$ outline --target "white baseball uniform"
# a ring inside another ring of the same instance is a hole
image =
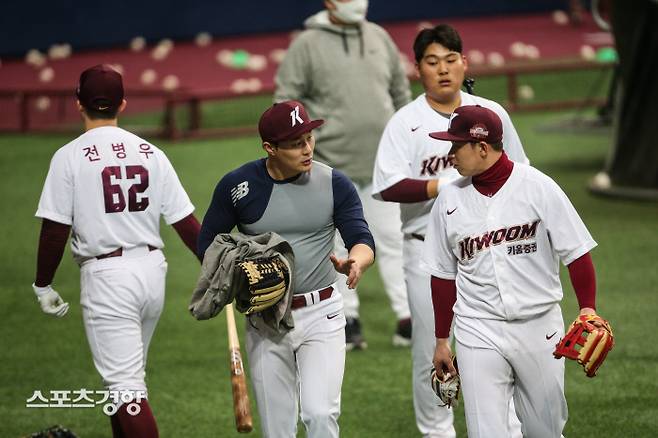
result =
[[[562,298],[558,260],[567,265],[589,252],[596,244],[565,194],[552,179],[530,166],[515,163],[508,181],[491,197],[483,196],[473,187],[470,177],[459,179],[441,191],[430,215],[422,260],[434,277],[456,280],[457,298],[454,308],[454,333],[461,376],[469,437],[507,436],[507,399],[512,393],[524,436],[559,437],[567,417],[567,408],[563,390],[564,360],[555,360],[552,354],[557,340],[565,333],[559,302]]]
[[[71,248],[74,257],[81,266],[81,304],[85,328],[96,367],[108,389],[146,391],[144,380],[146,357],[150,340],[163,307],[167,264],[160,249],[164,246],[159,233],[160,214],[169,225],[193,213],[194,209],[171,164],[163,152],[153,145],[125,130],[114,126],[106,126],[89,130],[57,151],[52,160],[35,216],[72,226]]]
[[[401,204],[402,230],[405,236],[403,245],[404,269],[413,326],[412,336],[413,386],[415,414],[418,428],[424,436],[454,436],[452,411],[438,406],[437,398],[430,386],[430,373],[435,344],[434,325],[429,275],[419,264],[428,218],[434,199],[421,202]],[[452,143],[429,138],[429,132],[447,130],[450,115],[439,113],[430,107],[424,93],[399,110],[390,120],[381,139],[374,168],[373,195],[377,198],[379,193],[407,178],[419,180],[440,179],[439,190],[459,177],[458,172],[453,168],[448,156]],[[496,112],[503,122],[504,147],[511,160],[528,163],[519,138],[507,112],[496,102],[461,92],[462,105],[480,105]]]
[[[402,240],[399,204],[380,202],[372,198],[372,184],[362,185],[355,182],[353,183],[362,202],[364,214],[377,245],[377,265],[384,288],[390,300],[392,309],[397,319],[401,320],[410,317],[410,313],[402,266],[401,267]],[[336,285],[344,298],[345,314],[346,318],[358,318],[359,301],[357,289],[349,289],[346,284],[347,278],[344,274],[340,274]],[[338,258],[347,258],[348,252],[340,235],[337,231],[334,253]]]

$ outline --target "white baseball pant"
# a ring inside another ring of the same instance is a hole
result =
[[[439,407],[440,401],[431,388],[430,375],[435,344],[435,327],[430,282],[430,275],[421,267],[419,262],[422,253],[423,241],[410,237],[405,237],[403,246],[404,262],[404,271],[409,299],[412,323],[412,379],[414,407],[417,427],[424,437],[433,438],[454,438],[456,434],[453,424],[453,411],[445,407]]]
[[[261,335],[258,330],[248,323],[246,341],[251,377],[260,416],[263,438],[288,438],[297,436],[297,420],[299,411],[309,438],[335,438],[339,436],[338,418],[340,414],[340,400],[346,350],[344,329],[345,325],[342,296],[335,290],[330,298],[312,305],[293,310],[294,328],[279,338],[274,339]]]
[[[128,250],[124,250],[122,256],[108,258],[100,260],[93,258],[81,264],[81,297],[80,301],[85,329],[95,365],[106,387],[111,390],[146,391],[145,376],[145,369],[149,345],[164,304],[165,284],[167,265],[163,253],[159,250],[149,251],[148,247],[144,246]]]
[[[521,422],[522,436],[533,438],[559,438],[567,419],[567,406],[564,394],[564,358],[557,360],[552,355],[556,343],[565,333],[560,307],[556,304],[550,311],[531,319],[507,321],[466,318],[458,318],[455,323],[456,350],[458,359],[469,438],[510,436],[511,432],[508,425],[509,409],[507,401],[513,396],[516,413]]]
[[[431,282],[429,274],[418,263],[422,254],[424,242],[418,239],[408,236],[404,241],[405,276],[406,276],[413,327],[412,334],[412,373],[414,404],[417,426],[424,437],[432,438],[437,437],[455,437],[455,431],[453,425],[453,412],[447,408],[437,406],[440,402],[437,397],[431,389],[430,374],[436,341],[434,329],[435,325],[431,293]],[[507,421],[509,432],[504,438],[522,438],[521,425],[514,411],[514,403],[511,395],[507,399],[509,414]],[[461,360],[458,355],[457,361],[461,365]]]

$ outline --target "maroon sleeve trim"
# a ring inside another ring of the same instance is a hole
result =
[[[391,202],[408,203],[414,203],[428,200],[427,189],[428,181],[407,178],[402,180],[390,187],[382,191],[380,194],[383,200]]]
[[[432,276],[431,281],[432,300],[435,320],[435,338],[449,338],[450,330],[454,314],[453,307],[456,301],[456,287],[455,280],[442,279]]]
[[[200,229],[200,224],[194,215],[191,214],[177,222],[172,224],[172,225],[184,243],[194,254],[201,262],[202,258],[197,253],[197,242]]]
[[[42,219],[42,224],[39,241],[37,257],[36,277],[34,283],[36,286],[43,287],[50,285],[54,278],[57,269],[61,261],[69,234],[71,226],[46,219]]]
[[[569,274],[578,302],[580,308],[589,307],[596,310],[596,280],[594,268],[590,253],[588,252],[568,265]]]

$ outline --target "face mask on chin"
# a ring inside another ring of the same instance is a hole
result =
[[[333,16],[341,22],[347,24],[356,24],[365,20],[368,6],[368,0],[352,0],[348,2],[342,2],[335,0],[331,0],[336,8],[330,12]]]

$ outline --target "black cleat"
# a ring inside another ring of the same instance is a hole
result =
[[[346,342],[346,348],[348,351],[353,350],[363,350],[367,348],[367,344],[361,332],[361,327],[360,322],[358,318],[352,318],[348,317],[346,320],[345,332]]]
[[[393,346],[398,347],[409,347],[411,344],[412,324],[410,318],[406,318],[398,321],[396,332],[393,336],[392,341]]]

